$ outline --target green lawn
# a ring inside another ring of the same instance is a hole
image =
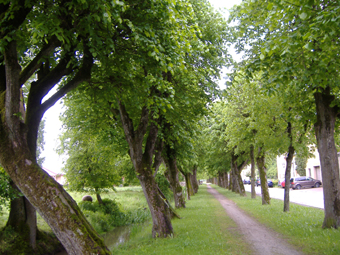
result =
[[[324,211],[321,209],[307,207],[291,203],[290,206],[290,212],[286,213],[283,212],[283,200],[271,199],[271,205],[263,207],[261,197],[258,196],[256,199],[251,199],[250,193],[247,193],[247,197],[242,197],[225,189],[221,188],[216,185],[210,185],[228,198],[232,200],[242,209],[255,218],[260,222],[287,237],[289,242],[298,247],[306,254],[319,254],[336,255],[340,254],[340,231],[335,229],[322,229],[322,225],[324,217]]]
[[[247,246],[244,241],[240,240],[240,234],[235,230],[236,226],[234,222],[228,218],[225,211],[217,200],[207,192],[206,186],[200,186],[199,192],[189,201],[187,201],[187,208],[179,210],[178,211],[183,219],[173,219],[172,222],[174,230],[174,237],[163,239],[151,239],[151,224],[142,228],[135,227],[132,234],[130,241],[114,249],[112,254],[141,254],[183,254],[188,255],[193,254],[250,254]]]

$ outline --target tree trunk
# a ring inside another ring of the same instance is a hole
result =
[[[257,164],[259,171],[260,178],[261,184],[262,201],[262,205],[270,204],[270,199],[268,186],[266,174],[265,159],[265,155],[262,147],[260,147],[256,159]]]
[[[222,181],[223,183],[222,177],[222,173],[220,172],[218,172],[218,186],[221,187],[222,187]]]
[[[151,213],[153,222],[152,235],[154,238],[159,237],[166,237],[172,234],[173,232],[171,221],[170,211],[159,194],[157,185],[153,176],[150,171],[146,171],[142,173],[143,171],[139,170],[140,174],[138,175],[138,179],[139,179],[145,196]]]
[[[286,212],[290,211],[289,210],[290,202],[290,183],[291,171],[291,167],[295,151],[294,147],[293,146],[292,131],[292,127],[290,122],[288,122],[287,132],[290,140],[290,144],[288,150],[288,154],[286,158],[286,162],[285,181],[284,202],[284,207],[283,211]]]
[[[29,243],[33,250],[37,249],[36,248],[37,228],[37,222],[36,211],[35,209],[24,196],[22,196],[11,200],[10,205],[10,212],[8,220],[5,227],[11,227],[23,237],[23,240],[25,240]],[[11,183],[12,187],[18,190],[14,183]]]
[[[338,107],[330,107],[335,97],[330,94],[330,88],[326,88],[321,92],[317,92],[314,94],[316,106],[317,117],[317,121],[315,124],[315,134],[316,134],[318,150],[320,155],[320,160],[322,172],[322,176],[324,197],[324,208],[325,216],[323,224],[323,228],[338,228],[340,223],[340,195],[339,166],[337,156],[337,152],[334,139],[334,130],[336,118],[338,111]]]
[[[229,180],[228,189],[232,191],[233,187],[232,181],[233,181],[232,171],[232,167],[229,174]]]
[[[198,186],[197,175],[197,166],[195,165],[193,169],[193,174],[191,176],[191,180],[193,191],[194,195],[195,194],[198,192],[199,184]]]
[[[242,196],[246,196],[244,185],[241,176],[241,172],[244,166],[244,162],[239,166],[238,167],[237,162],[238,156],[236,156],[233,152],[232,154],[232,163],[233,183],[233,191],[240,194]]]
[[[191,173],[187,172],[189,173],[185,173],[186,186],[187,188],[188,199],[190,199],[191,196],[194,196],[194,191],[192,186],[191,177]],[[216,183],[216,178],[214,178],[214,182]]]
[[[256,198],[255,185],[255,164],[254,151],[254,147],[255,146],[251,145],[250,150],[251,169],[251,198],[254,199]]]
[[[185,200],[183,196],[183,191],[178,178],[178,171],[176,158],[167,154],[167,156],[163,158],[167,167],[167,176],[174,196],[175,206],[177,208],[185,208]],[[170,146],[166,146],[166,151],[171,150]]]
[[[223,173],[224,181],[224,186],[223,186],[226,190],[228,187],[228,173],[226,172]]]
[[[137,129],[135,130],[133,122],[125,108],[124,104],[119,101],[119,108],[121,120],[126,139],[129,145],[129,154],[138,178],[139,179],[151,213],[153,222],[152,237],[166,237],[169,235],[173,234],[169,209],[164,201],[160,196],[153,172],[152,164],[155,151],[155,147],[157,140],[158,128],[155,122],[158,120],[153,120],[154,122],[149,122],[150,115],[147,107],[143,107],[140,120]],[[144,144],[144,138],[148,130],[148,134]]]
[[[22,104],[20,101],[21,93],[20,89],[21,85],[19,80],[21,68],[18,63],[15,39],[7,45],[5,56],[6,78],[6,91],[0,91],[0,163],[13,181],[23,194],[36,209],[44,220],[47,222],[57,237],[70,255],[75,254],[110,254],[102,239],[88,222],[73,199],[69,195],[56,181],[40,168],[36,162],[35,153],[36,147],[32,146],[32,151],[27,141],[32,138],[28,134],[30,131],[31,126],[23,122],[23,120],[20,115],[20,108]]]
[[[98,203],[99,204],[103,204],[103,202],[98,189],[96,188],[95,187],[96,196]]]

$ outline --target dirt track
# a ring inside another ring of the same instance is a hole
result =
[[[274,231],[264,226],[249,216],[236,206],[236,205],[233,201],[229,200],[208,185],[208,192],[212,194],[221,204],[225,209],[229,217],[235,221],[239,228],[240,233],[244,235],[244,240],[248,241],[250,246],[253,250],[253,254],[264,255],[287,255],[285,254],[294,255],[303,255],[304,253],[297,251],[292,245],[288,244],[282,236]]]

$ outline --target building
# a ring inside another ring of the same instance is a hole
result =
[[[64,185],[66,182],[65,174],[61,173],[56,173],[50,170],[43,167],[41,168],[45,171],[59,183],[59,184]]]
[[[307,160],[306,171],[305,175],[308,177],[311,177],[322,181],[321,167],[319,154],[317,148],[313,153],[313,157],[312,157]],[[282,156],[277,156],[277,163],[278,179],[284,179],[285,177],[286,161],[286,156],[284,155],[280,155]],[[296,173],[296,168],[295,155],[292,162],[291,173],[291,178],[299,176],[297,172]],[[338,161],[339,159],[340,154],[338,152]]]

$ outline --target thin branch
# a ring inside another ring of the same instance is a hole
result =
[[[55,35],[48,41],[50,42],[41,49],[41,50],[31,62],[27,65],[25,69],[21,72],[19,80],[21,86],[33,75],[40,66],[43,58],[50,55],[56,47],[60,46],[60,42]]]

